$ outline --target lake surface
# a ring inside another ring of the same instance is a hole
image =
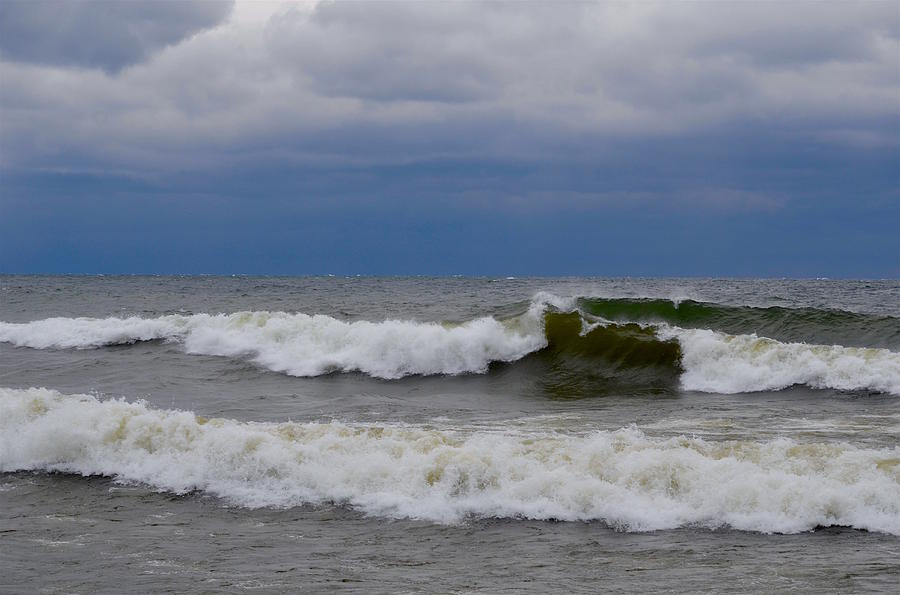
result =
[[[428,592],[765,591],[796,589],[820,592],[895,591],[900,578],[900,281],[671,279],[568,279],[0,276],[0,589],[9,592],[113,592],[128,588],[155,590]]]

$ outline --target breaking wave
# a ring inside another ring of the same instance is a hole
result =
[[[818,389],[827,388],[848,391],[864,390],[900,395],[900,354],[884,349],[785,343],[754,335],[729,335],[711,330],[663,328],[659,332],[661,337],[675,337],[681,346],[683,372],[681,382],[684,389],[725,394],[783,389],[795,385],[804,385]]]
[[[488,372],[494,364],[540,359],[542,381],[558,394],[584,396],[596,392],[601,385],[607,389],[643,387],[657,389],[680,385],[685,390],[725,393],[777,390],[796,385],[847,391],[872,391],[900,395],[900,353],[883,347],[807,343],[801,339],[777,340],[762,333],[767,329],[780,336],[824,335],[832,325],[856,328],[860,332],[846,332],[857,342],[870,335],[887,344],[894,340],[897,319],[872,317],[846,312],[720,306],[695,302],[674,303],[660,300],[564,299],[544,293],[505,320],[486,316],[457,325],[403,320],[345,322],[329,316],[278,312],[242,312],[230,314],[169,315],[156,318],[53,318],[24,323],[0,323],[0,341],[38,349],[92,348],[154,340],[178,343],[186,353],[247,358],[263,368],[296,376],[315,376],[335,372],[360,372],[388,380],[411,375],[450,375]]]
[[[393,379],[409,375],[454,374],[486,372],[491,362],[513,361],[544,346],[540,312],[534,311],[505,323],[486,316],[457,326],[396,320],[347,322],[323,315],[292,314],[281,312],[241,312],[233,314],[198,314],[189,316],[171,315],[153,319],[133,318],[54,318],[21,324],[0,323],[0,341],[33,348],[90,348],[155,340],[180,342],[187,353],[222,356],[248,356],[257,364],[271,370],[297,376],[314,376],[335,372],[359,371],[378,378]]]
[[[124,482],[138,482],[179,495],[198,490],[241,507],[287,507],[330,503],[348,506],[373,515],[454,523],[470,518],[520,518],[602,522],[620,530],[643,531],[691,526],[788,533],[812,530],[819,526],[843,526],[900,535],[900,447],[876,449],[838,443],[804,443],[785,438],[765,441],[711,441],[688,437],[658,438],[632,428],[579,435],[479,428],[443,429],[411,425],[328,423],[244,423],[227,419],[204,419],[189,411],[155,410],[142,403],[99,399],[86,395],[64,395],[48,389],[0,389],[0,472],[36,471],[108,476]]]

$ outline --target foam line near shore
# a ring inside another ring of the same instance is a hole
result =
[[[188,411],[158,410],[141,403],[99,399],[88,395],[66,395],[47,389],[0,389],[0,471],[13,472],[26,470],[107,476],[178,494],[199,490],[241,507],[285,507],[330,503],[349,506],[371,515],[454,523],[473,517],[520,518],[603,522],[622,531],[643,531],[692,526],[789,533],[836,525],[900,535],[900,447],[876,449],[841,443],[800,442],[788,438],[754,441],[709,441],[694,437],[656,438],[632,428],[578,435],[497,428],[447,429],[411,425],[338,423],[248,423],[225,419],[204,419]]]

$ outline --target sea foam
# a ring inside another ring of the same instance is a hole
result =
[[[585,333],[614,322],[579,311],[576,300],[540,292],[523,314],[504,320],[484,316],[458,325],[400,320],[346,322],[326,315],[261,311],[224,314],[169,315],[156,318],[52,318],[23,323],[0,322],[0,341],[32,348],[91,348],[154,340],[161,340],[180,344],[186,353],[247,358],[263,368],[295,376],[314,376],[335,372],[362,372],[377,378],[394,379],[410,375],[486,373],[492,362],[514,362],[549,345],[544,331],[545,315],[550,310],[581,313]],[[653,329],[661,340],[676,340],[680,345],[683,389],[727,394],[781,389],[800,384],[819,389],[879,391],[900,396],[900,353],[885,349],[775,341],[755,334],[732,335],[709,329],[686,329],[667,323],[638,322]]]
[[[785,438],[763,441],[710,441],[692,437],[655,438],[633,428],[578,435],[499,428],[447,429],[407,425],[338,423],[244,423],[226,419],[202,419],[191,412],[153,409],[145,404],[60,393],[44,389],[0,389],[0,471],[34,470],[106,476],[178,494],[198,490],[244,508],[329,504],[345,505],[373,515],[451,523],[482,517],[600,521],[623,531],[644,531],[690,526],[789,533],[836,525],[900,535],[900,447],[876,449],[841,443],[800,442]]]
[[[375,377],[390,379],[416,374],[456,374],[485,372],[491,362],[516,360],[546,345],[541,322],[542,304],[536,304],[524,314],[507,322],[485,317],[456,325],[399,320],[345,322],[329,316],[278,312],[240,312],[232,314],[198,314],[190,316],[171,315],[152,319],[132,318],[53,318],[25,323],[0,323],[0,341],[33,348],[89,348],[154,340],[163,340],[181,343],[188,354],[248,357],[260,366],[295,376],[314,376],[337,371],[360,371]]]
[[[661,338],[674,338],[681,344],[683,373],[681,377],[682,386],[688,390],[726,394],[782,389],[795,385],[842,390],[867,390],[900,395],[900,354],[886,349],[817,345],[802,343],[786,343],[754,335],[732,335],[705,329],[684,329],[664,326],[657,331]]]

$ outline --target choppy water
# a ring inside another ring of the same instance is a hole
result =
[[[118,590],[127,578],[140,588],[268,590],[291,588],[408,591],[782,590],[850,591],[894,589],[900,573],[900,282],[888,281],[498,279],[422,278],[21,277],[0,276],[0,453],[4,586],[69,591]]]

